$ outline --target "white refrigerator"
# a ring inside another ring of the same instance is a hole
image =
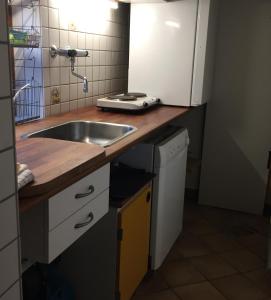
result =
[[[167,105],[188,106],[197,106],[207,102],[209,100],[213,74],[214,40],[215,34],[216,0],[183,0],[178,1],[159,3],[137,3],[131,4],[130,37],[129,71],[128,88],[129,92],[138,91],[160,98],[162,103]]]

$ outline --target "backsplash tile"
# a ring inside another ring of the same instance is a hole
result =
[[[93,21],[93,17],[86,17],[84,5],[80,10],[79,5],[71,15],[67,15],[67,9],[63,5],[63,0],[58,0],[48,1],[40,0],[40,9],[43,41],[42,42],[43,51],[42,52],[43,81],[44,85],[44,113],[46,116],[60,112],[64,112],[95,104],[98,98],[111,94],[126,91],[128,80],[129,18],[129,5],[120,3],[118,10],[108,10],[109,14],[100,20]],[[71,74],[69,59],[62,57],[50,58],[49,49],[52,44],[58,47],[69,47],[89,50],[89,56],[85,58],[76,58],[75,67],[74,71],[87,78],[89,82],[89,92],[84,94],[82,81]],[[51,103],[50,88],[56,86],[60,87],[60,106]],[[104,27],[100,26],[102,22]]]

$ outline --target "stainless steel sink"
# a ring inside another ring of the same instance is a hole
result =
[[[133,133],[137,128],[133,126],[121,124],[100,122],[84,121],[73,121],[65,123],[59,125],[25,135],[25,137],[32,138],[38,137],[72,141],[91,144],[92,143],[105,147],[109,146],[118,141]]]

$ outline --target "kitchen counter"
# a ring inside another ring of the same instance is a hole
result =
[[[84,108],[77,111],[50,117],[16,127],[16,138],[17,160],[18,162],[27,164],[34,174],[35,180],[34,182],[24,187],[19,193],[19,206],[21,212],[25,212],[40,202],[47,199],[107,163],[111,161],[120,154],[135,144],[145,139],[156,131],[190,110],[189,108],[185,108],[168,106],[161,106],[140,114],[130,114],[111,112],[103,112],[95,107]],[[22,135],[73,120],[84,120],[128,124],[137,127],[137,131],[112,145],[106,148],[91,144],[78,143],[66,141],[41,138],[21,139]]]

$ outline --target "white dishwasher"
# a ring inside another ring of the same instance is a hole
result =
[[[182,128],[170,127],[158,138],[152,139],[143,144],[138,145],[120,157],[120,161],[132,167],[144,169],[147,171],[155,173],[156,176],[153,182],[152,216],[150,252],[151,260],[151,266],[154,270],[160,267],[171,248],[182,230],[183,220],[183,210],[185,186],[187,151],[189,143],[189,138],[187,129]]]

